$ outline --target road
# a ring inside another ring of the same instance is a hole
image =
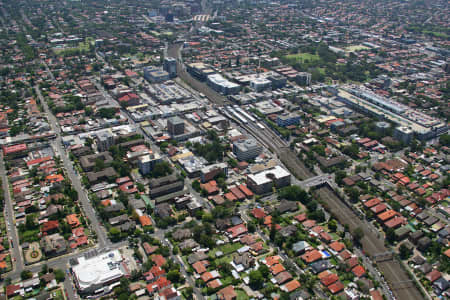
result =
[[[205,299],[200,289],[196,286],[195,281],[192,276],[187,273],[184,263],[182,259],[179,255],[173,255],[173,246],[168,239],[165,238],[166,233],[182,226],[186,223],[182,223],[167,229],[156,229],[152,236],[157,239],[160,240],[162,244],[169,247],[170,251],[170,258],[176,263],[180,264],[181,273],[186,279],[188,283],[193,289],[194,294],[196,298],[200,300]]]
[[[73,186],[78,193],[80,203],[81,207],[91,226],[91,228],[96,234],[100,248],[111,245],[111,244],[103,227],[98,220],[96,213],[89,200],[87,192],[82,185],[79,175],[75,174],[74,166],[62,146],[61,137],[61,132],[56,119],[49,109],[47,104],[41,93],[39,88],[35,86],[36,92],[47,115],[52,130],[57,134],[57,138],[52,143],[52,145],[63,162],[66,173],[71,181]]]
[[[2,186],[4,194],[5,211],[6,229],[7,227],[8,236],[12,242],[10,246],[11,257],[13,265],[13,270],[19,273],[23,271],[24,264],[18,235],[16,226],[15,225],[15,215],[13,207],[12,198],[10,192],[9,186],[9,182],[7,176],[4,162],[2,153],[1,155],[0,174],[2,181]],[[17,262],[13,263],[14,258]]]

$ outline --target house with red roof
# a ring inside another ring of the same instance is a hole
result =
[[[23,143],[21,144],[20,144],[9,146],[3,146],[3,154],[6,156],[24,151],[28,150],[27,149],[27,145]]]
[[[331,286],[328,286],[329,291],[333,294],[336,294],[340,292],[344,289],[344,286],[342,282],[339,281],[335,282],[336,283],[329,285]]]
[[[390,209],[392,210],[389,210],[377,215],[377,217],[381,222],[385,222],[394,217],[395,216],[396,216],[400,214],[394,210]]]
[[[271,273],[275,276],[280,273],[284,271],[285,271],[285,269],[283,265],[279,263],[277,264],[276,264],[270,267],[270,269]]]
[[[335,241],[331,243],[328,246],[336,253],[338,253],[345,249],[345,245],[341,242]]]
[[[193,264],[192,265],[193,269],[200,275],[206,272],[207,271],[204,261],[198,261]]]
[[[244,193],[242,193],[238,187],[233,187],[231,188],[230,189],[230,190],[237,199],[237,200],[241,201],[245,199],[246,197]]]
[[[8,298],[12,298],[17,295],[18,295],[21,288],[22,287],[18,284],[11,284],[7,286],[6,287],[6,294]]]
[[[243,234],[248,232],[247,227],[246,228],[245,224],[240,224],[235,226],[234,226],[227,229],[227,231],[231,236],[233,239]]]
[[[239,189],[244,193],[247,198],[249,198],[253,197],[254,194],[253,193],[246,185],[242,184],[240,186],[239,184]]]
[[[217,292],[217,296],[219,300],[235,300],[237,299],[237,295],[234,289],[233,285],[226,286],[228,287],[223,288]]]
[[[151,257],[151,259],[155,264],[155,265],[160,267],[164,265],[166,263],[166,259],[161,255],[160,254],[156,254]]]
[[[386,226],[388,228],[397,228],[401,226],[401,225],[405,225],[407,223],[407,219],[405,217],[401,216],[397,216],[393,218],[392,218],[389,220],[385,222],[384,221],[384,226]]]
[[[359,265],[356,266],[352,268],[352,272],[355,276],[359,278],[363,277],[366,273],[366,272],[363,266]]]
[[[268,267],[272,267],[270,266],[277,264],[279,262],[280,258],[279,256],[267,256],[265,259],[265,263]]]
[[[69,214],[71,215],[67,215],[66,218],[67,224],[69,224],[72,228],[76,228],[77,227],[81,224],[76,214]]]
[[[266,217],[266,215],[263,209],[261,208],[253,208],[251,212],[252,215],[257,219],[261,219],[265,217]]]
[[[301,256],[302,260],[303,260],[307,263],[311,263],[321,259],[322,257],[322,255],[318,250],[314,249],[312,250],[307,252]]]
[[[162,290],[167,287],[171,285],[171,283],[166,277],[162,276],[163,277],[159,277],[155,282],[151,283],[149,283],[146,287],[147,291],[149,295],[153,295],[154,293]]]
[[[442,277],[441,273],[438,270],[434,269],[425,276],[429,281],[433,283],[433,282]]]
[[[131,182],[127,182],[119,186],[119,189],[124,192],[128,194],[136,193],[138,191],[137,188],[134,184],[134,183],[130,181]]]
[[[332,284],[338,281],[339,279],[338,275],[334,273],[331,273],[326,276],[320,279],[321,283],[325,286],[327,287]]]
[[[141,226],[151,226],[152,224],[150,217],[147,215],[143,215],[139,217],[139,220],[141,224]]]
[[[135,106],[139,104],[139,97],[134,93],[126,93],[125,95],[121,96],[118,100],[121,105],[130,106]]]
[[[370,209],[374,214],[378,214],[383,212],[387,209],[387,205],[383,203],[381,203],[377,205],[370,208]]]
[[[54,232],[59,228],[59,224],[58,220],[52,220],[45,222],[42,227],[41,230],[42,233],[46,234]]]
[[[293,280],[289,282],[280,287],[281,289],[282,290],[288,293],[290,293],[297,289],[301,287],[301,285],[299,281],[297,280]]]
[[[381,200],[378,198],[374,198],[370,200],[369,200],[365,202],[364,201],[364,206],[367,208],[371,208],[381,203]]]

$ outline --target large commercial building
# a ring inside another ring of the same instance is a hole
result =
[[[114,136],[111,130],[112,129],[103,129],[105,130],[100,130],[96,132],[96,141],[98,149],[101,152],[107,151],[110,147],[114,145]]]
[[[274,72],[273,74],[267,77],[267,79],[271,81],[272,88],[273,90],[277,89],[282,88],[286,85],[287,81],[287,79],[286,77]]]
[[[247,180],[247,185],[251,190],[257,194],[263,194],[271,192],[273,187],[279,188],[290,185],[291,178],[291,174],[278,165],[273,168],[269,169],[263,171],[256,174],[252,174],[248,175]]]
[[[395,138],[400,141],[401,141],[406,144],[407,144],[411,142],[414,135],[414,133],[411,128],[399,126],[400,127],[395,128],[394,131],[394,138]]]
[[[261,92],[272,87],[272,82],[269,80],[265,78],[256,78],[251,81],[250,82],[250,87],[256,92]]]
[[[229,95],[238,94],[240,90],[240,85],[229,81],[219,74],[213,74],[208,76],[207,77],[207,81],[208,85],[218,92],[223,94],[224,95]]]
[[[74,281],[77,288],[81,294],[87,294],[100,293],[108,289],[108,286],[120,280],[122,277],[127,275],[124,267],[122,264],[122,256],[118,250],[116,250],[91,257],[82,256],[72,265],[72,269]]]
[[[155,83],[161,83],[170,79],[169,73],[166,71],[162,70],[158,68],[152,67],[148,67],[144,68],[144,78],[150,82]]]
[[[311,73],[303,72],[299,72],[297,75],[296,82],[301,85],[304,85],[309,86],[311,83]]]
[[[215,72],[210,66],[203,63],[190,63],[192,64],[187,64],[186,70],[194,77],[202,81],[206,80],[208,76],[214,74]]]
[[[185,125],[184,120],[177,116],[173,117],[172,117],[167,120],[167,125],[168,131],[171,136],[174,136],[179,135],[184,133],[185,129]]]
[[[238,160],[243,161],[245,161],[253,159],[257,157],[262,151],[262,146],[258,144],[256,140],[252,139],[246,139],[244,140],[238,140],[233,143],[233,152],[236,156]]]
[[[448,127],[446,123],[438,119],[429,116],[419,111],[413,109],[407,106],[389,99],[385,98],[363,89],[350,87],[350,88],[330,89],[337,94],[337,99],[350,106],[355,107],[360,110],[392,122],[396,124],[401,128],[406,128],[413,133],[416,138],[420,140],[426,140],[431,139],[448,132]],[[402,129],[399,129],[396,131],[406,131]],[[400,138],[405,139],[405,137]]]
[[[163,70],[167,72],[168,73],[170,78],[173,78],[177,76],[177,62],[175,58],[170,57],[166,57],[164,60],[163,65]]]
[[[155,165],[156,164],[161,161],[161,156],[157,153],[151,153],[153,154],[149,154],[142,156],[141,155],[138,159],[138,166],[141,173],[141,174],[145,175],[150,173]]]
[[[300,121],[300,117],[299,115],[286,113],[287,114],[278,115],[276,121],[277,125],[283,127],[284,127],[292,125],[298,125]]]
[[[204,183],[209,181],[213,179],[222,172],[227,176],[228,176],[228,165],[225,163],[219,163],[215,164],[209,165],[201,169],[201,182]]]

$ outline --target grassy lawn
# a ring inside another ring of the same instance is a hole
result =
[[[233,259],[232,254],[224,256],[223,256],[219,258],[215,259],[216,266],[217,265],[219,265],[223,263],[230,263]]]
[[[334,240],[339,240],[340,238],[340,236],[338,234],[334,233],[330,233],[330,235],[333,239]]]
[[[338,263],[335,257],[331,257],[330,259],[330,263],[336,266]]]
[[[306,53],[298,53],[296,54],[290,54],[283,57],[287,60],[287,62],[290,64],[294,64],[298,62],[302,62],[301,63],[305,62],[305,60],[308,60],[310,62],[315,61],[320,59],[318,55],[314,54]]]
[[[57,49],[59,48],[53,48],[53,51],[58,55],[63,55],[66,53],[70,53],[70,51],[78,50],[81,51],[89,51],[91,44],[95,41],[91,38],[85,38],[87,39],[83,42],[78,43],[78,47],[71,47],[63,48]]]
[[[51,292],[51,294],[53,297],[53,299],[61,300],[64,299],[62,290],[60,289],[55,290],[57,291]]]
[[[217,251],[222,251],[224,255],[225,256],[234,252],[238,249],[244,246],[240,243],[227,243],[229,244],[222,245],[218,247],[214,248],[209,252],[212,257],[214,258]]]
[[[235,290],[237,296],[237,300],[245,300],[249,299],[248,295],[242,290],[238,289]]]

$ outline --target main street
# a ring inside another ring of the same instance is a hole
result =
[[[111,244],[103,227],[98,220],[96,213],[88,197],[88,192],[82,185],[79,175],[75,174],[74,166],[65,150],[63,149],[61,139],[61,132],[56,119],[49,109],[47,104],[41,93],[39,88],[35,86],[36,92],[47,115],[52,130],[56,133],[57,137],[52,143],[52,144],[63,163],[66,173],[68,176],[78,194],[79,200],[84,213],[91,225],[91,228],[95,233],[97,237],[99,246],[102,248]]]
[[[15,225],[15,215],[13,207],[12,202],[8,179],[6,172],[3,155],[1,155],[0,171],[0,175],[2,180],[2,186],[4,194],[5,217],[8,236],[11,240],[10,245],[11,258],[11,262],[13,265],[13,271],[17,272],[19,273],[23,271],[23,266],[24,266],[22,254],[21,252],[19,239],[16,226]]]

